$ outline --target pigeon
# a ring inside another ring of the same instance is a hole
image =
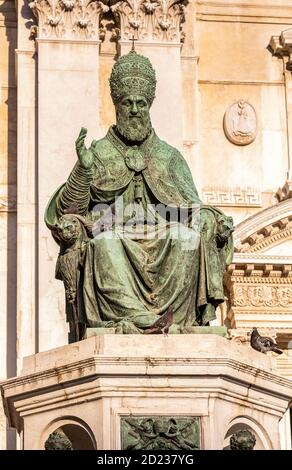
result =
[[[144,332],[144,334],[162,334],[165,336],[169,335],[168,334],[169,329],[173,322],[174,307],[175,306],[171,305],[166,312],[147,329]]]
[[[251,339],[250,343],[252,348],[256,350],[265,354],[269,351],[273,351],[278,354],[282,354],[282,352],[284,352],[277,348],[277,344],[270,338],[261,336],[260,335],[257,329],[258,328],[253,328],[251,335]]]

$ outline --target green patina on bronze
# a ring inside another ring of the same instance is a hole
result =
[[[46,451],[47,450],[73,450],[73,446],[72,443],[66,435],[62,430],[57,430],[50,434],[44,445]]]
[[[254,434],[248,429],[242,429],[233,434],[230,438],[230,450],[253,450],[256,443],[256,438]]]
[[[200,421],[198,417],[170,416],[145,416],[143,417],[137,417],[121,418],[121,446],[122,450],[200,450]]]
[[[70,342],[84,338],[86,328],[111,328],[117,333],[142,333],[150,327],[172,306],[174,310],[173,322],[169,333],[189,333],[195,325],[205,326],[214,319],[216,306],[224,300],[223,285],[223,275],[226,265],[231,262],[233,253],[232,232],[232,220],[216,208],[204,205],[200,200],[187,164],[179,151],[160,139],[152,128],[149,111],[155,92],[155,74],[149,60],[131,51],[128,55],[121,57],[115,64],[110,81],[112,95],[116,108],[117,122],[100,141],[93,141],[88,150],[85,146],[86,129],[82,128],[76,143],[76,148],[78,159],[66,183],[56,191],[49,203],[46,211],[45,220],[60,248],[55,277],[64,282],[67,302],[67,319],[71,325]],[[184,216],[184,222],[176,220],[176,213]]]

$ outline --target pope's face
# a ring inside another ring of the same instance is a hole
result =
[[[127,140],[141,142],[147,137],[151,129],[151,122],[149,112],[149,103],[143,95],[130,94],[122,97],[119,101],[116,106],[117,127],[119,131]]]

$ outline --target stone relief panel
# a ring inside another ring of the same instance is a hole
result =
[[[196,450],[200,449],[200,419],[196,417],[174,416],[176,417],[166,416],[145,416],[143,417],[125,417],[121,418],[121,449],[126,450],[166,450],[170,449],[177,450]]]
[[[234,289],[234,306],[243,306],[248,307],[252,306],[257,307],[292,307],[292,286],[275,286],[261,285],[247,286],[237,285]]]
[[[238,145],[247,145],[254,141],[257,133],[257,118],[255,110],[252,105],[244,100],[239,100],[231,105],[227,110],[224,116],[223,123],[224,131],[226,136],[231,143]]]
[[[292,227],[291,202],[287,200],[259,212],[237,226],[234,234],[235,244],[235,252],[233,261],[225,275],[226,294],[229,300],[228,309],[228,315],[234,319],[232,326],[247,332],[254,326],[259,327],[262,333],[268,328],[273,328],[284,345],[292,330],[292,258],[291,253]]]
[[[185,17],[185,10],[188,0],[120,0],[110,7],[120,24],[122,40],[130,40],[133,36],[137,39],[142,41],[163,42],[182,42],[184,35],[182,27]]]
[[[109,10],[109,7],[103,2],[96,0],[33,0],[29,5],[38,21],[38,30],[36,31],[34,26],[34,31],[33,35],[39,38],[56,39],[60,38],[65,39],[74,39],[99,40],[99,20],[100,14]]]

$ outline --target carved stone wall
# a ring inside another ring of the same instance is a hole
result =
[[[0,380],[15,375],[16,369],[16,296],[17,274],[16,260],[17,246],[17,213],[17,167],[17,94],[15,76],[15,53],[17,34],[17,19],[15,9],[15,2],[11,0],[0,0],[0,333],[1,337],[0,344]],[[6,431],[7,424],[2,405],[0,405],[0,449],[4,449],[13,444],[13,439],[9,441],[9,437],[14,437]]]
[[[286,349],[292,335],[292,202],[287,200],[273,206],[248,219],[237,226],[235,232],[235,253],[233,262],[229,267],[225,277],[226,290],[229,301],[229,308],[228,317],[233,320],[233,326],[248,331],[254,326],[264,329],[274,328],[281,343]]]
[[[234,327],[248,331],[255,326],[264,330],[274,328],[278,335],[283,341],[292,336],[292,276],[290,270],[286,271],[284,264],[276,260],[254,260],[254,264],[239,259],[235,256],[235,261],[229,268],[225,278],[226,289],[230,304],[229,313],[229,317],[234,319]]]
[[[66,38],[74,39],[78,38],[91,39],[98,39],[100,32],[104,35],[105,31],[100,31],[99,18],[100,13],[104,13],[111,10],[116,18],[117,23],[115,33],[115,37],[119,37],[123,40],[131,40],[133,36],[140,41],[169,42],[175,42],[179,43],[184,39],[183,26],[185,11],[188,0],[118,0],[108,6],[109,1],[89,0],[35,0],[29,4],[38,20],[38,32],[33,26],[32,33],[42,38]]]

